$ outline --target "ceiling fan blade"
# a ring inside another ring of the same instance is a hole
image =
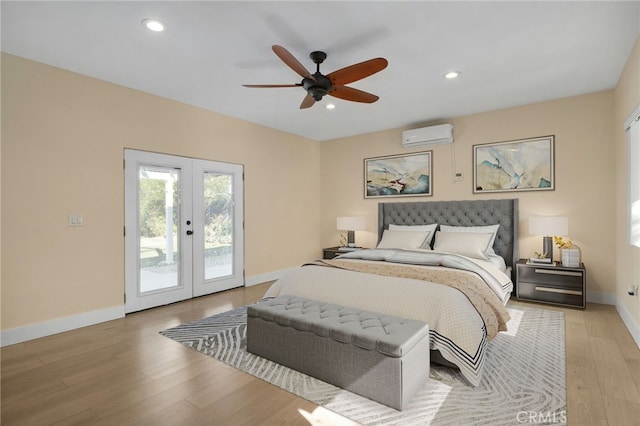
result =
[[[245,84],[241,85],[244,87],[255,88],[273,88],[292,87],[300,87],[303,85],[299,84]]]
[[[331,96],[350,101],[365,103],[372,103],[377,101],[379,97],[370,93],[357,89],[346,86],[338,86],[333,88],[328,94]]]
[[[359,63],[340,69],[329,74],[327,76],[331,81],[334,86],[338,86],[354,82],[376,73],[386,68],[388,64],[387,60],[383,58],[377,58]]]
[[[285,48],[281,46],[277,45],[273,45],[272,49],[277,56],[288,66],[301,76],[305,78],[309,78],[315,81],[315,79],[311,73]]]
[[[300,106],[300,109],[303,109],[308,108],[314,105],[316,101],[315,100],[311,95],[307,94],[305,98],[303,100]]]

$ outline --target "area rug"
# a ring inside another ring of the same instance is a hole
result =
[[[246,372],[363,425],[468,425],[566,424],[566,397],[564,315],[560,312],[529,307],[508,307],[512,318],[507,332],[502,332],[489,344],[482,384],[474,388],[455,369],[431,364],[430,379],[404,411],[398,411],[257,356],[246,351],[246,306],[237,309],[162,331],[161,334]]]

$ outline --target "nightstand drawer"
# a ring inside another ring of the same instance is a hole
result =
[[[520,259],[517,264],[516,289],[516,297],[523,300],[561,305],[585,309],[586,305],[586,270],[583,264],[577,268],[560,266],[545,266],[529,264],[526,259]]]
[[[578,307],[584,307],[583,302],[583,294],[582,285],[578,288],[557,287],[549,285],[543,285],[539,283],[535,283],[519,281],[518,284],[518,296],[519,298],[565,305],[570,305]]]
[[[323,249],[323,259],[332,259],[337,256],[345,252],[340,252],[337,247],[335,248],[331,248]]]
[[[522,267],[518,268],[518,282],[524,282],[533,283],[560,287],[573,290],[573,289],[582,291],[583,285],[583,272],[580,270],[574,270],[545,268],[534,266]]]

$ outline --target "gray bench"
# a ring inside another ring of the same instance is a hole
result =
[[[284,295],[248,307],[247,326],[247,351],[399,410],[404,409],[416,393],[427,381],[429,374],[429,326],[424,322],[399,318],[298,297]]]

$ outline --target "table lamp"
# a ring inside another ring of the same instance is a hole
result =
[[[536,216],[534,216],[529,219],[529,233],[532,235],[538,235],[543,236],[543,256],[553,261],[553,236],[566,236],[568,233],[568,217]]]
[[[351,216],[349,217],[337,217],[337,230],[347,231],[347,235],[346,246],[343,238],[341,241],[342,246],[355,247],[355,231],[360,230],[366,230],[365,221],[365,217]]]

